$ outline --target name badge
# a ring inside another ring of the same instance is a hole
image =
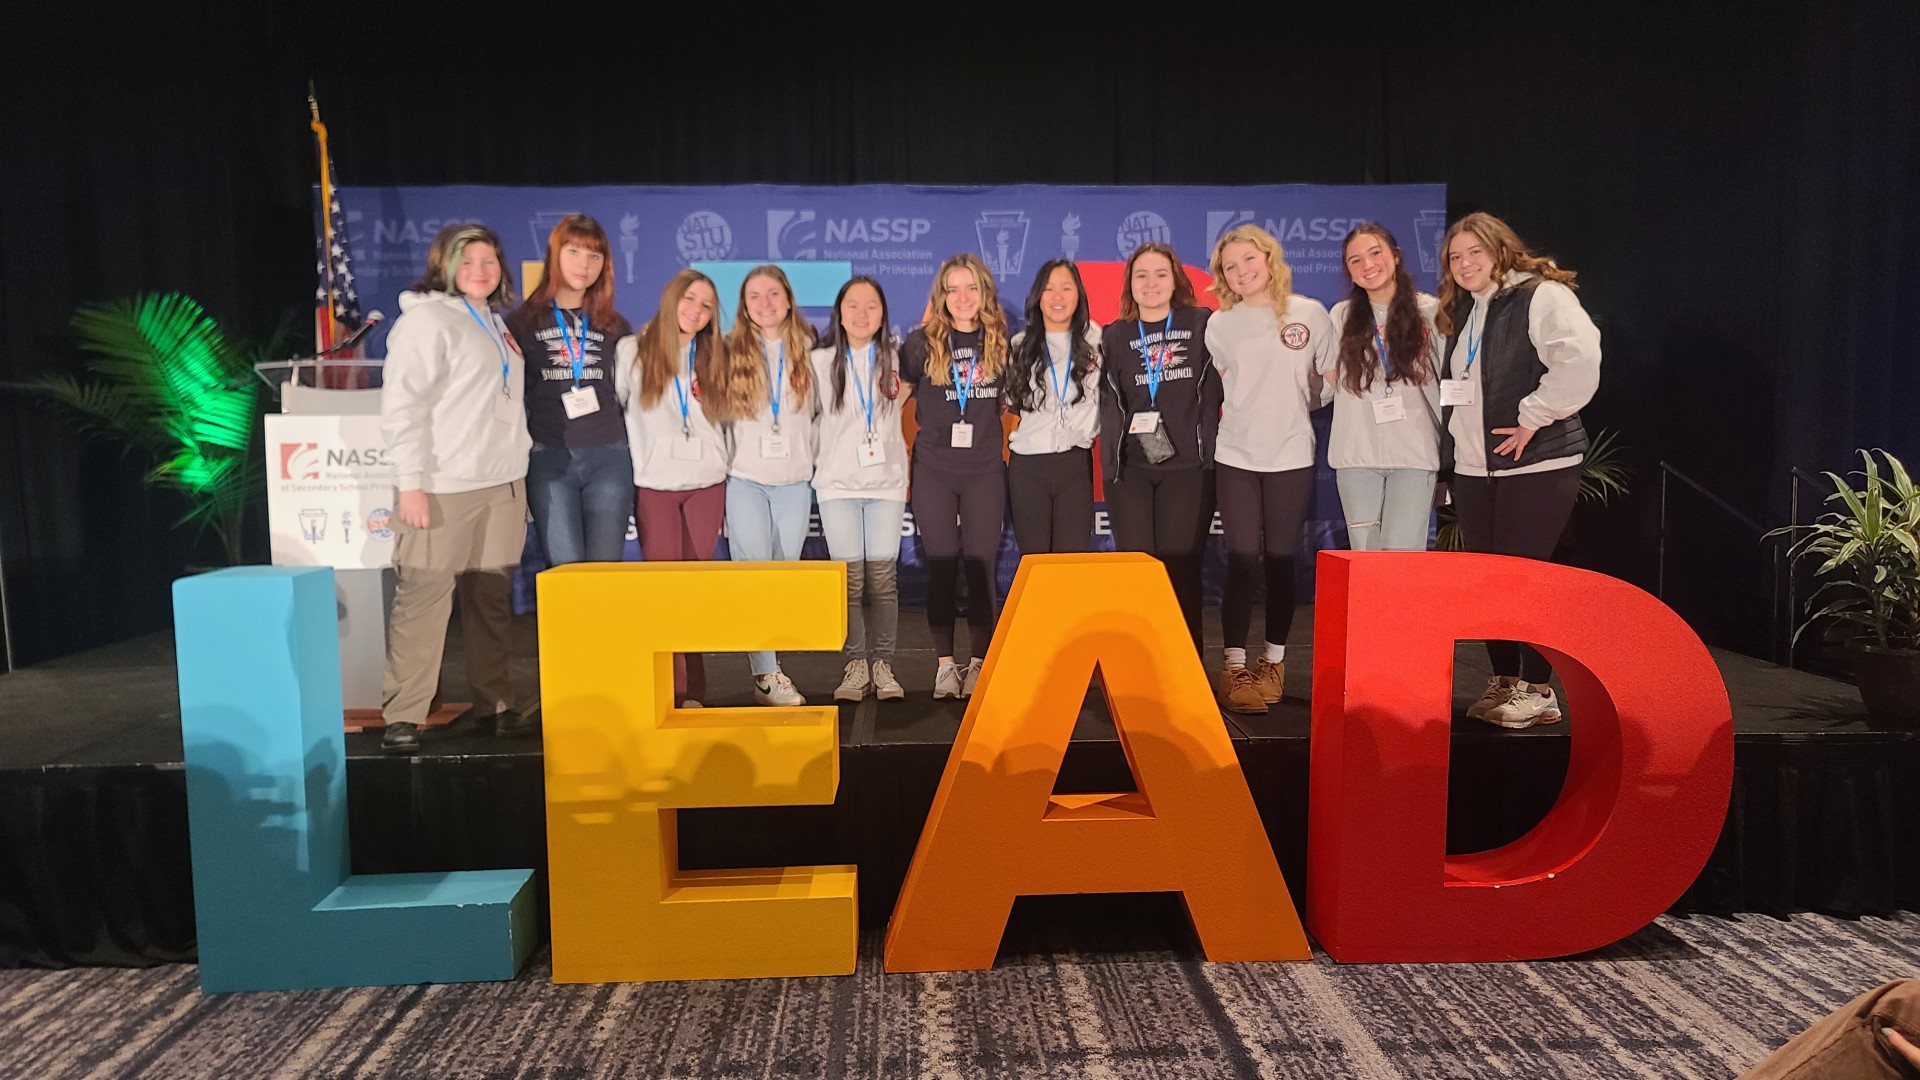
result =
[[[1441,404],[1449,406],[1470,406],[1475,404],[1471,381],[1466,379],[1442,379],[1440,387]]]
[[[1406,419],[1407,415],[1404,399],[1396,396],[1377,399],[1373,401],[1374,420],[1376,424],[1384,424]]]
[[[597,395],[592,387],[578,387],[567,391],[562,394],[561,400],[568,419],[574,419],[599,412],[600,406]]]
[[[866,440],[856,445],[856,459],[860,467],[872,467],[881,465],[886,462],[885,444],[877,440]]]
[[[951,446],[958,448],[970,448],[973,444],[973,424],[965,422],[953,424],[951,428]]]
[[[1144,411],[1132,414],[1129,430],[1130,434],[1144,434],[1151,433],[1159,428],[1162,415],[1156,411]]]
[[[696,438],[684,435],[671,441],[671,456],[673,460],[692,461],[699,461],[702,457],[702,443]]]
[[[789,437],[781,435],[768,435],[760,437],[760,448],[761,456],[765,459],[785,459],[790,457]]]

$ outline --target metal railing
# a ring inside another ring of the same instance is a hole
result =
[[[1772,530],[1663,459],[1658,465],[1660,472],[1656,584],[1655,596],[1666,603],[1667,569],[1667,552],[1670,535],[1670,481],[1676,481],[1752,533],[1757,540],[1766,541]],[[1776,542],[1768,545],[1771,568],[1771,581],[1769,643],[1776,663],[1792,665],[1790,614],[1785,620],[1789,627],[1784,636],[1782,630],[1783,615],[1792,611],[1792,598],[1788,596],[1786,608],[1782,606],[1783,579],[1792,576],[1784,572],[1783,544]]]

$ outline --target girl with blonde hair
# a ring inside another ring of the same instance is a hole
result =
[[[800,560],[811,514],[818,406],[810,357],[816,334],[794,305],[791,284],[779,266],[765,265],[753,268],[742,283],[734,327],[727,338],[727,372],[722,410],[732,450],[726,480],[725,511],[730,558],[735,561]],[[772,706],[804,706],[805,699],[781,670],[773,651],[748,652],[755,702]]]
[[[1221,610],[1226,652],[1218,692],[1224,709],[1242,713],[1264,713],[1283,693],[1285,645],[1294,616],[1296,551],[1313,490],[1315,435],[1309,418],[1323,391],[1317,374],[1336,353],[1337,341],[1325,308],[1319,302],[1291,291],[1291,273],[1278,242],[1261,227],[1246,223],[1221,235],[1212,253],[1213,291],[1221,310],[1207,323],[1206,344],[1223,383],[1223,403],[1216,460],[1218,502],[1225,536],[1227,563]],[[1255,589],[1265,582],[1264,640],[1259,661],[1249,668],[1247,650]]]
[[[924,323],[908,336],[901,349],[901,380],[912,389],[918,424],[911,471],[911,505],[929,572],[928,619],[938,653],[933,697],[956,699],[971,695],[990,641],[996,614],[994,568],[1004,529],[1005,491],[1001,389],[1008,362],[1007,324],[992,275],[979,257],[966,252],[944,260],[935,278]],[[962,673],[954,659],[958,581],[963,567],[967,578],[970,665]]]

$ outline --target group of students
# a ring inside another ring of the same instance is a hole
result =
[[[1223,708],[1258,713],[1283,696],[1285,645],[1295,609],[1295,551],[1312,492],[1315,408],[1333,404],[1330,460],[1353,549],[1423,550],[1443,477],[1468,550],[1549,559],[1573,507],[1587,438],[1578,415],[1598,386],[1599,333],[1573,293],[1574,274],[1528,249],[1502,220],[1476,212],[1449,227],[1440,296],[1417,292],[1396,239],[1377,223],[1356,225],[1342,246],[1352,291],[1331,309],[1295,292],[1279,242],[1251,223],[1222,234],[1210,257],[1217,312],[1204,307],[1170,245],[1143,243],[1127,261],[1118,321],[1097,327],[1078,268],[1066,259],[1041,265],[1026,295],[1024,332],[1010,335],[994,277],[978,256],[959,253],[941,263],[919,327],[896,340],[880,282],[858,275],[841,287],[822,335],[802,315],[778,266],[755,267],[742,284],[732,327],[722,327],[714,281],[690,269],[669,280],[655,314],[636,334],[615,309],[607,234],[592,218],[572,214],[552,230],[540,283],[516,309],[497,235],[478,223],[443,229],[389,336],[382,413],[397,489],[394,599],[385,690],[386,747],[412,750],[436,685],[452,597],[459,590],[477,711],[510,736],[537,729],[514,705],[508,679],[511,568],[519,562],[529,510],[550,564],[621,559],[630,508],[646,560],[708,560],[724,526],[733,560],[798,560],[816,499],[830,557],[848,563],[848,637],[837,701],[904,698],[893,664],[898,621],[897,557],[909,502],[928,570],[927,614],[936,649],[935,698],[970,696],[997,619],[993,570],[1009,508],[1022,554],[1087,551],[1092,544],[1095,466],[1101,469],[1115,546],[1163,561],[1197,650],[1201,647],[1201,552],[1216,506],[1225,532]],[[1560,719],[1546,659],[1525,643],[1488,642],[1494,676],[1468,716],[1513,729]],[[755,701],[772,706],[805,703],[772,652],[749,653]],[[701,656],[675,657],[675,701],[696,708],[707,687]],[[967,587],[968,665],[955,664],[959,586]],[[1264,585],[1266,621],[1257,656],[1249,656],[1253,594]],[[910,454],[901,413],[913,401],[918,432]]]

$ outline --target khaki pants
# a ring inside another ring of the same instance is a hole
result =
[[[1908,979],[1887,983],[1849,1002],[1796,1037],[1754,1069],[1742,1075],[1741,1080],[1896,1080],[1920,1075],[1885,1041],[1884,1028],[1894,1027],[1911,1041],[1920,1033],[1920,980]]]
[[[511,570],[519,564],[526,537],[528,515],[524,481],[461,493],[428,495],[430,527],[415,530],[394,516],[396,587],[388,628],[387,664],[383,685],[385,723],[420,723],[427,715],[437,689],[454,594],[458,586],[469,678],[476,713],[483,716],[515,708],[509,669],[511,654]]]

